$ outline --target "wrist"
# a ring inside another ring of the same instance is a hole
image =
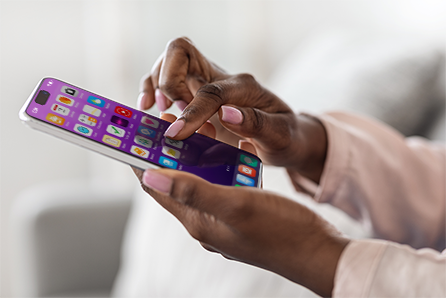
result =
[[[350,240],[339,236],[330,236],[319,242],[310,253],[306,264],[307,269],[303,276],[300,277],[301,279],[299,283],[318,294],[324,297],[331,297],[335,282],[335,278],[337,267],[343,251],[348,244]]]
[[[292,172],[295,171],[301,175],[317,183],[319,183],[323,171],[327,153],[328,145],[328,140],[326,131],[323,125],[318,119],[307,114],[296,114],[297,126],[295,135],[293,139],[293,144],[295,155],[295,160],[287,169]]]
[[[275,262],[281,266],[272,269],[273,271],[289,279],[294,282],[303,286],[323,297],[331,297],[335,282],[335,277],[339,261],[344,250],[350,241],[348,238],[343,237],[341,233],[315,213],[307,223],[307,227],[306,232],[303,232],[299,240],[293,250],[289,251],[282,255],[287,257],[281,259],[282,262]]]
[[[324,297],[330,297],[333,289],[337,267],[343,251],[351,239],[347,238],[332,225],[315,213],[312,213],[307,222],[308,228],[304,242],[302,242],[294,263],[298,267],[291,271],[296,273],[294,281],[302,285],[320,295]]]

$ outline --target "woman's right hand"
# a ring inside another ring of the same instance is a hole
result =
[[[317,119],[304,115],[295,115],[288,105],[257,82],[254,77],[248,74],[229,75],[216,65],[205,58],[187,38],[179,38],[169,42],[164,52],[155,64],[149,76],[143,78],[139,105],[141,109],[148,109],[156,102],[160,110],[165,110],[175,101],[183,111],[179,118],[170,126],[165,135],[173,139],[180,140],[187,138],[217,113],[218,121],[213,121],[217,131],[217,139],[234,144],[235,139],[246,139],[254,145],[260,158],[267,164],[284,167],[297,172],[318,183],[325,159],[327,144],[325,131],[322,125]]]

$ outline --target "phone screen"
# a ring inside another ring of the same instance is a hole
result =
[[[45,78],[37,89],[25,112],[31,117],[48,123],[52,125],[144,160],[162,167],[180,170],[192,173],[212,183],[233,186],[244,186],[257,187],[262,165],[260,159],[254,155],[213,139],[196,133],[184,140],[173,140],[163,136],[165,131],[171,123],[126,106],[59,80],[51,78]]]

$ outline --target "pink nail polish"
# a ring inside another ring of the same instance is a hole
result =
[[[172,123],[166,131],[164,135],[167,137],[173,138],[174,137],[181,131],[185,124],[184,120],[177,120],[173,123]]]
[[[138,97],[137,104],[138,109],[143,110],[147,109],[146,108],[147,100],[148,95],[144,92],[141,92]]]
[[[188,104],[184,101],[180,100],[175,102],[178,108],[182,111],[186,108]]]
[[[155,99],[157,106],[160,111],[165,111],[167,108],[167,100],[168,100],[166,96],[158,89],[156,89],[155,94]]]
[[[241,124],[243,121],[243,116],[242,112],[238,109],[230,106],[221,106],[222,112],[222,120],[229,123],[234,124]]]
[[[148,187],[163,193],[168,194],[169,194],[172,186],[172,180],[170,177],[163,175],[159,174],[155,171],[149,169],[144,172],[142,180],[144,185]]]

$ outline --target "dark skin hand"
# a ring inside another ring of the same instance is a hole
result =
[[[191,174],[168,169],[146,170],[133,169],[145,191],[182,223],[193,238],[197,239],[205,249],[215,253],[219,253],[226,258],[242,262],[272,271],[292,281],[302,285],[322,296],[331,296],[336,268],[342,252],[349,240],[345,238],[327,222],[308,208],[284,197],[263,190],[247,187],[231,187],[213,184]],[[216,132],[212,125],[206,122],[197,132],[215,138]],[[242,141],[238,147],[255,154],[255,147],[248,142]],[[172,122],[176,117],[169,114],[163,114],[162,119]]]
[[[251,75],[245,74],[230,75],[204,57],[188,38],[179,38],[169,42],[164,52],[156,62],[150,74],[142,79],[139,105],[140,109],[148,109],[156,102],[160,110],[164,111],[175,101],[183,112],[167,131],[166,136],[179,140],[188,137],[210,119],[216,128],[217,139],[236,146],[239,139],[247,140],[253,144],[264,163],[287,168],[290,171],[295,171],[317,183],[322,173],[327,147],[327,140],[324,128],[317,119],[303,114],[296,115],[282,100],[262,86]]]
[[[348,239],[343,238],[341,234],[322,218],[306,207],[284,197],[269,192],[247,187],[239,188],[212,184],[192,174],[166,169],[159,170],[135,171],[145,191],[181,222],[193,238],[199,241],[203,247],[212,252],[219,253],[226,258],[250,264],[276,273],[313,291],[322,296],[331,296],[337,264],[343,250],[348,243]]]
[[[348,241],[327,222],[309,209],[287,198],[265,191],[248,187],[231,187],[212,184],[191,174],[167,169],[141,171],[134,169],[145,191],[180,221],[192,236],[210,251],[219,253],[225,257],[272,271],[306,287],[322,296],[331,296],[337,263]],[[146,110],[156,103],[162,112],[175,102],[184,111],[177,120],[174,115],[164,114],[162,118],[173,123],[164,135],[179,140],[188,137],[195,131],[234,145],[258,155],[267,164],[284,167],[290,172],[296,172],[318,183],[322,174],[328,144],[324,127],[316,118],[301,114],[296,115],[282,100],[263,87],[249,74],[230,75],[204,57],[186,37],[170,41],[148,76],[142,80],[139,107]]]

